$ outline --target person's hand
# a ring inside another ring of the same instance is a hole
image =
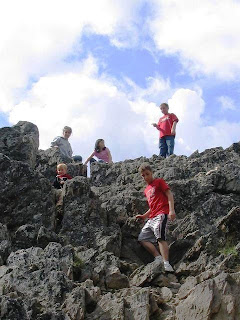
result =
[[[61,184],[63,185],[65,181],[63,180],[61,180],[60,183]]]
[[[154,127],[157,127],[158,126],[157,123],[152,123],[153,128]]]
[[[138,219],[144,219],[144,216],[142,215],[136,215],[135,218]]]
[[[176,130],[172,128],[171,130],[171,134],[174,135],[176,135]]]
[[[176,215],[175,211],[170,211],[169,214],[169,220],[171,220],[171,221],[175,220],[176,216]]]

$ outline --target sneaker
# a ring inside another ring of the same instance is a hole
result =
[[[158,256],[156,256],[154,260],[161,263],[163,262],[162,256],[160,255]]]
[[[164,263],[164,267],[165,271],[170,272],[174,272],[174,270],[168,261],[167,264],[165,261]]]

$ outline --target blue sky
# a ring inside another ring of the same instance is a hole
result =
[[[197,149],[201,151],[207,148],[219,146],[228,147],[231,143],[239,141],[240,107],[240,32],[240,2],[232,0],[219,0],[212,2],[205,0],[198,2],[190,0],[176,1],[148,0],[84,1],[37,1],[23,0],[0,4],[0,126],[11,126],[22,120],[31,121],[38,126],[40,133],[40,147],[46,150],[54,137],[61,134],[62,127],[67,124],[73,128],[73,134],[70,140],[75,154],[81,154],[85,158],[91,153],[96,139],[104,138],[116,161],[143,156],[158,154],[158,132],[151,126],[151,122],[157,122],[161,115],[158,106],[163,102],[169,102],[170,111],[175,113],[180,119],[177,129],[175,153],[189,155]]]

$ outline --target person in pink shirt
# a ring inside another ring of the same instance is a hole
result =
[[[176,115],[172,113],[169,113],[169,107],[167,103],[162,103],[160,106],[161,112],[162,110],[163,115],[159,120],[158,124],[154,123],[152,125],[158,129],[160,133],[159,144],[160,153],[159,155],[166,158],[166,157],[171,155],[174,151],[175,138],[176,132],[176,126],[178,121],[179,121]]]
[[[98,139],[95,144],[95,148],[93,152],[87,159],[84,164],[86,165],[90,160],[90,163],[97,161],[92,157],[96,156],[99,160],[98,161],[104,163],[112,163],[112,157],[110,151],[105,145],[105,143],[103,139]]]

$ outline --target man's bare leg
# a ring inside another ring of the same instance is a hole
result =
[[[161,254],[164,261],[169,261],[169,248],[167,242],[162,240],[158,240],[159,248]]]
[[[159,256],[160,255],[158,250],[157,249],[154,245],[153,243],[146,241],[140,241],[141,245],[151,254],[155,257]]]

